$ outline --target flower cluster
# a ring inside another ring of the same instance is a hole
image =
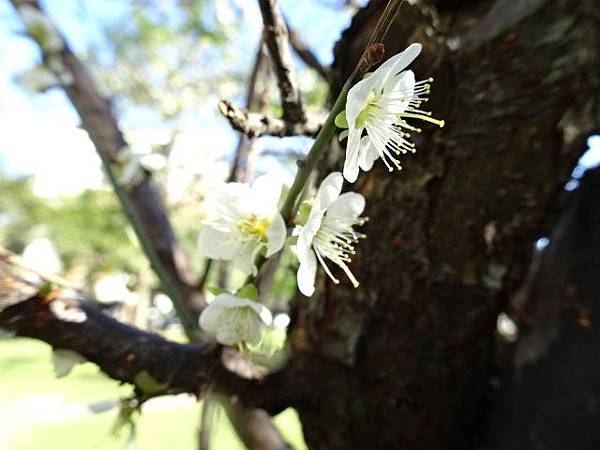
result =
[[[360,170],[369,171],[380,158],[390,171],[401,169],[400,156],[415,152],[415,146],[411,141],[411,134],[422,130],[408,122],[414,119],[430,122],[442,127],[445,122],[431,117],[430,113],[419,108],[428,100],[432,79],[415,81],[414,72],[405,69],[421,52],[421,44],[411,44],[405,51],[391,58],[349,90],[345,110],[336,117],[336,125],[344,130],[339,137],[348,138],[343,173],[335,172],[325,177],[313,198],[300,204],[291,238],[286,241],[293,246],[298,260],[297,283],[300,292],[308,297],[314,294],[317,268],[319,263],[333,283],[340,284],[332,265],[344,272],[354,287],[360,286],[350,267],[358,241],[366,236],[354,229],[367,221],[362,215],[365,208],[365,198],[357,192],[342,192],[343,181],[355,182]],[[259,177],[252,185],[233,183],[225,184],[215,191],[217,215],[206,222],[198,241],[200,249],[209,258],[230,261],[245,274],[256,277],[258,273],[257,258],[261,255],[268,258],[283,248],[287,232],[285,223],[277,208],[281,190],[266,177]],[[256,289],[253,284],[248,284],[235,294],[221,292],[203,312],[200,319],[201,327],[223,345],[256,345],[271,322],[271,313],[257,301]]]
[[[25,87],[33,91],[40,92],[55,86],[60,85],[66,86],[73,82],[73,75],[64,65],[60,57],[60,53],[64,50],[65,46],[64,40],[45,14],[39,9],[29,4],[20,5],[17,9],[28,35],[35,40],[44,52],[44,61],[41,63],[23,72],[18,79]]]

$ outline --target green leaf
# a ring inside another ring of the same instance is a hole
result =
[[[298,236],[290,236],[290,237],[286,239],[286,244],[290,246],[296,245],[298,240]]]
[[[207,290],[216,296],[224,293],[228,293],[229,292],[225,289],[217,287],[208,287]]]
[[[336,116],[334,121],[335,125],[339,128],[349,128],[348,122],[346,116],[345,110],[343,110]]]
[[[251,283],[249,283],[242,287],[236,294],[239,297],[249,299],[255,301],[258,299],[258,291],[255,285]]]
[[[299,225],[305,225],[309,218],[312,207],[312,202],[310,201],[305,201],[303,202],[302,202],[298,209],[298,213],[296,219],[295,218],[295,223]]]
[[[157,381],[147,370],[144,370],[135,375],[134,380],[135,385],[143,392],[150,395],[155,394],[162,392],[166,390],[169,384],[162,384]]]
[[[349,131],[346,129],[341,132],[338,137],[338,141],[341,142],[348,137]]]

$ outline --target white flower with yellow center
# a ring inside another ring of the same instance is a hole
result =
[[[351,183],[357,179],[359,168],[366,171],[371,169],[375,160],[381,158],[390,172],[401,167],[398,156],[410,152],[415,153],[415,146],[410,140],[410,132],[420,132],[420,129],[409,124],[405,119],[418,119],[427,121],[442,127],[444,122],[430,117],[432,113],[419,109],[420,105],[428,100],[426,96],[430,91],[431,78],[416,83],[412,70],[404,70],[421,52],[421,44],[411,44],[405,51],[389,59],[370,75],[353,86],[348,93],[345,112],[348,125],[348,141],[343,172],[344,176]]]
[[[265,306],[252,300],[235,296],[226,292],[217,296],[203,311],[199,319],[201,328],[209,334],[215,336],[216,340],[223,345],[232,346],[244,343],[252,345],[256,345],[261,341],[264,330],[271,324],[272,314]]]
[[[339,280],[334,276],[327,265],[326,260],[331,261],[345,272],[356,288],[359,284],[347,265],[351,260],[351,256],[355,253],[354,246],[363,235],[354,231],[353,226],[365,224],[365,218],[360,217],[365,207],[365,199],[360,193],[348,192],[340,195],[343,179],[341,172],[334,172],[326,177],[319,188],[311,206],[310,212],[303,225],[298,226],[294,232],[297,236],[296,251],[300,264],[297,276],[299,290],[306,296],[311,296],[315,290],[315,279],[318,260],[329,277],[337,284]]]
[[[245,274],[251,274],[256,275],[257,269],[255,262],[257,255],[264,249],[267,259],[283,247],[286,237],[286,229],[284,221],[278,211],[277,206],[281,190],[281,186],[268,176],[257,177],[252,186],[241,183],[225,183],[216,193],[216,215],[215,219],[207,223],[200,233],[198,244],[201,251],[210,258],[230,261]]]

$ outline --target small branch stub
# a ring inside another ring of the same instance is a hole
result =
[[[375,43],[371,44],[366,53],[366,57],[367,61],[370,66],[374,65],[378,63],[382,60],[385,53],[385,48],[384,44],[380,42]]]

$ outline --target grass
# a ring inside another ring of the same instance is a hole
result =
[[[111,433],[117,413],[116,409],[101,413],[92,413],[85,409],[87,405],[115,399],[129,395],[132,389],[128,386],[121,386],[98,371],[95,365],[88,363],[75,367],[72,373],[63,379],[55,379],[52,368],[50,347],[43,343],[26,339],[0,339],[0,450],[124,450],[127,437],[126,429],[116,436]],[[201,408],[201,403],[184,402],[183,406],[178,402],[144,411],[136,422],[136,448],[146,450],[173,448],[180,450],[195,449]],[[275,418],[275,423],[287,440],[298,450],[306,449],[297,415],[294,410],[288,409]],[[243,450],[243,446],[223,413],[219,413],[212,449]]]

